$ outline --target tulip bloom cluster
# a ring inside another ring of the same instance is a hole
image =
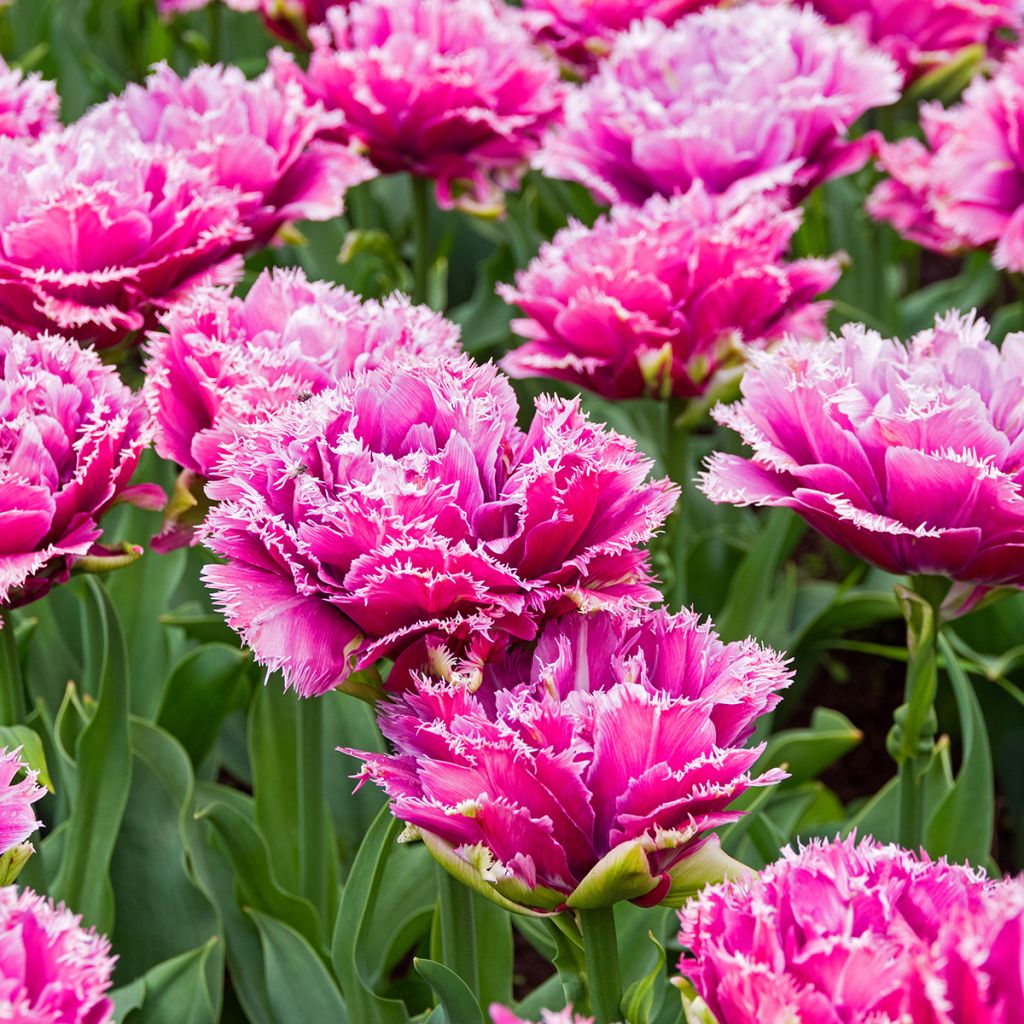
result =
[[[222,451],[245,424],[266,419],[294,400],[320,393],[354,371],[374,368],[391,357],[438,358],[458,351],[458,328],[440,315],[396,295],[382,303],[361,301],[348,290],[309,280],[297,269],[262,273],[244,300],[223,289],[206,289],[186,305],[171,311],[163,320],[164,331],[151,334],[145,392],[156,427],[158,452],[191,472],[209,478]]]
[[[790,678],[779,656],[753,642],[725,644],[691,612],[674,617],[650,611],[625,620],[612,615],[571,615],[547,627],[531,661],[507,664],[502,687],[477,691],[422,677],[380,712],[381,727],[397,754],[354,753],[365,760],[364,775],[388,791],[395,815],[410,824],[447,869],[510,908],[555,911],[564,907],[593,908],[630,898],[644,905],[681,900],[694,886],[694,865],[717,860],[717,841],[705,832],[741,816],[727,806],[749,787],[778,783],[786,774],[775,769],[752,777],[750,771],[764,747],[744,747],[758,717],[774,708]]]
[[[290,59],[277,54],[276,67],[281,78],[301,80],[311,98],[345,115],[338,137],[361,144],[376,167],[384,173],[404,171],[436,181],[439,202],[446,207],[463,194],[471,204],[495,204],[502,190],[515,187],[527,161],[539,145],[542,133],[560,114],[564,92],[558,81],[558,67],[538,53],[517,11],[496,0],[358,0],[346,8],[338,6],[328,11],[327,26],[312,30],[314,49],[305,73]]]
[[[890,222],[904,237],[938,252],[954,252],[963,248],[994,246],[993,262],[997,267],[1024,272],[1024,155],[1018,142],[1024,125],[1024,53],[1011,54],[992,80],[978,79],[966,90],[962,103],[947,110],[936,104],[925,104],[920,112],[925,144],[908,138],[880,147],[880,162],[890,179],[881,183],[869,199],[868,208],[874,217]]]
[[[991,883],[970,869],[918,857],[901,848],[851,840],[812,843],[797,852],[785,850],[782,859],[757,875],[711,887],[682,911],[680,942],[690,952],[679,965],[719,1024],[748,1024],[753,1021],[826,1020],[842,1024],[904,1020],[922,1024],[1006,1024],[1018,1018],[1024,973],[1021,957],[1024,928],[1024,885],[1020,882]]]
[[[308,101],[298,83],[281,84],[268,72],[250,82],[238,68],[198,66],[183,81],[165,64],[157,66],[143,86],[129,84],[123,94],[94,109],[85,119],[88,124],[107,133],[135,134],[140,140],[170,154],[183,154],[192,165],[209,174],[212,184],[240,192],[239,216],[251,234],[246,245],[265,245],[285,222],[296,220],[329,220],[342,214],[345,189],[373,177],[373,167],[345,145],[316,137],[338,126],[342,117]]]
[[[798,210],[784,211],[760,195],[738,204],[723,197],[709,196],[698,182],[688,193],[668,200],[656,195],[639,208],[617,207],[591,229],[574,222],[543,247],[538,258],[517,275],[516,286],[498,288],[505,301],[517,303],[529,319],[514,320],[513,327],[528,342],[505,357],[502,367],[514,377],[543,376],[566,380],[610,398],[692,396],[704,392],[720,369],[743,360],[747,347],[762,347],[791,333],[810,339],[823,337],[827,304],[813,301],[839,279],[839,266],[836,260],[812,259],[784,263],[783,255],[802,218]]]
[[[3,1019],[28,1024],[107,1024],[113,1019],[114,1004],[106,994],[110,988],[114,962],[107,939],[81,928],[79,917],[28,890],[20,893],[13,887],[0,888],[0,1013]]]
[[[228,448],[206,493],[218,503],[204,523],[203,541],[228,563],[204,570],[216,602],[265,665],[279,670],[302,695],[319,694],[341,683],[350,672],[371,667],[384,656],[395,660],[391,686],[430,662],[432,650],[443,643],[454,649],[462,673],[478,678],[483,663],[512,638],[532,638],[543,619],[579,606],[585,609],[642,603],[655,599],[643,544],[666,518],[678,492],[668,481],[646,481],[652,463],[638,455],[633,442],[589,422],[575,401],[539,398],[529,432],[519,431],[515,393],[495,369],[456,355],[444,360],[396,361],[346,378],[336,389],[284,409],[273,421],[251,428]]]
[[[4,60],[0,57],[0,137],[37,137],[45,131],[56,126],[59,107],[59,98],[53,83],[44,80],[36,73],[25,75],[20,69],[10,68]]]
[[[780,190],[795,203],[827,179],[856,171],[869,158],[869,139],[847,140],[846,131],[865,111],[894,102],[899,97],[900,73],[888,56],[866,48],[850,30],[827,27],[814,11],[786,6],[743,5],[706,11],[680,20],[671,30],[655,20],[638,23],[620,37],[599,72],[565,102],[565,126],[552,132],[535,165],[550,176],[578,181],[604,202],[640,204],[653,194],[672,195],[700,180],[711,194],[734,190],[741,199],[759,190]]]
[[[99,567],[110,554],[99,546],[101,518],[116,501],[162,504],[163,493],[151,484],[129,489],[129,482],[149,437],[145,405],[124,386],[114,369],[103,366],[96,354],[60,337],[44,335],[35,339],[0,328],[0,601],[0,608],[26,603],[45,594],[53,584],[67,578],[72,568],[86,559]]]
[[[1024,335],[1010,335],[1000,350],[987,340],[988,324],[983,320],[951,313],[905,346],[858,325],[848,325],[828,343],[786,342],[770,354],[756,354],[742,384],[743,401],[714,410],[719,422],[735,429],[753,450],[753,459],[719,453],[712,457],[701,487],[713,501],[793,508],[817,530],[860,557],[892,573],[936,575],[983,587],[1024,584],[1024,496],[1022,490],[1024,415],[1019,399],[1024,378]]]

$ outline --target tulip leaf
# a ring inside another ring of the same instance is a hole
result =
[[[220,984],[223,971],[223,945],[214,937],[204,945],[156,965],[133,983],[112,993],[118,1012],[117,1020],[130,1024],[209,1024],[220,1019],[221,1005]]]
[[[864,735],[841,713],[819,706],[813,712],[810,727],[786,730],[770,737],[754,771],[760,771],[784,765],[790,776],[787,785],[815,779],[829,766],[859,745]]]
[[[349,1018],[338,987],[314,948],[297,932],[281,921],[255,910],[248,910],[259,932],[263,948],[268,996],[276,1024],[293,1024],[297,1021],[320,1022],[324,1024],[345,1024]]]
[[[627,1024],[649,1024],[656,1009],[655,999],[662,995],[662,987],[656,983],[665,980],[666,953],[664,947],[653,932],[649,930],[648,937],[657,950],[657,959],[651,970],[644,976],[633,983],[626,991],[623,998],[622,1009]]]
[[[129,735],[129,683],[125,647],[116,615],[103,587],[94,579],[89,577],[86,609],[89,674],[95,678],[96,709],[74,745],[78,779],[70,817],[65,830],[62,862],[48,894],[74,908],[86,923],[108,933],[113,923],[114,905],[109,866],[130,789],[132,764]]]
[[[55,790],[48,769],[42,739],[37,732],[28,726],[16,725],[12,726],[0,726],[0,748],[5,748],[10,751],[20,747],[19,759],[31,769],[38,773],[37,782],[51,792]]]
[[[994,818],[994,785],[991,752],[984,718],[973,686],[958,662],[947,639],[940,635],[939,645],[944,658],[960,716],[962,740],[962,762],[954,784],[927,820],[924,845],[933,856],[945,856],[955,861],[968,861],[980,865],[985,863],[990,855]]]
[[[426,980],[437,997],[439,1005],[438,1010],[429,1018],[430,1024],[484,1024],[483,1013],[477,1000],[460,976],[447,967],[432,960],[416,958],[413,963],[416,971]]]

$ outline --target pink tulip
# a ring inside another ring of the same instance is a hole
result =
[[[559,116],[565,91],[558,81],[558,67],[535,50],[520,13],[496,0],[358,0],[346,8],[336,6],[327,12],[327,25],[312,30],[313,51],[307,73],[281,53],[274,59],[281,79],[302,81],[311,98],[345,115],[337,137],[363,145],[372,163],[383,173],[406,172],[436,180],[439,201],[447,206],[463,196],[469,203],[487,205],[499,202],[503,190],[515,188],[545,129]]]
[[[594,1024],[594,1018],[573,1014],[571,1006],[563,1011],[557,1012],[542,1009],[540,1024]],[[492,1024],[530,1024],[508,1009],[497,1005],[491,1005],[490,1010]]]
[[[54,83],[45,80],[37,73],[25,74],[19,69],[11,67],[0,57],[0,137],[36,137],[58,124],[59,98]]]
[[[19,756],[21,748],[10,751],[0,747],[0,855],[7,853],[27,840],[40,825],[31,806],[45,795],[45,790],[37,784],[37,773],[28,769]],[[13,781],[19,773],[23,776],[18,782]]]
[[[761,348],[792,332],[808,337],[823,337],[827,303],[813,301],[835,283],[840,273],[837,260],[813,259],[783,263],[783,256],[802,216],[796,209],[784,212],[763,196],[753,197],[741,204],[707,194],[699,182],[687,194],[668,199],[655,195],[638,209],[620,205],[589,229],[574,222],[541,249],[539,257],[517,275],[516,287],[499,286],[501,296],[520,307],[527,317],[513,322],[513,329],[528,341],[507,355],[502,366],[514,377],[542,376],[565,380],[612,399],[651,395],[662,398],[699,395],[711,385],[719,371],[743,361],[747,348]]]
[[[898,100],[901,75],[889,56],[867,49],[851,30],[829,27],[814,11],[788,6],[741,5],[689,15],[670,29],[654,19],[638,23],[618,38],[598,73],[566,101],[564,126],[553,130],[534,164],[547,175],[579,181],[603,202],[639,205],[652,195],[685,192],[699,179],[711,194],[734,192],[739,200],[758,190],[777,190],[796,203],[825,180],[857,171],[869,157],[869,139],[849,140],[847,129],[868,110]]]
[[[542,619],[576,607],[590,609],[655,600],[644,544],[664,521],[678,492],[668,481],[647,481],[651,463],[639,455],[633,442],[588,421],[576,403],[542,396],[527,434],[518,430],[518,404],[509,383],[491,366],[478,367],[464,356],[396,360],[346,377],[337,388],[293,405],[242,433],[221,458],[206,494],[217,504],[207,516],[201,539],[227,562],[204,569],[215,600],[264,665],[283,670],[286,682],[304,695],[320,694],[385,657],[397,661],[388,685],[396,687],[435,658],[438,645],[448,644],[461,672],[473,677],[492,653],[513,638],[533,637]]]
[[[1024,412],[1019,401],[1024,375],[1024,334],[1010,335],[999,350],[988,340],[985,320],[952,312],[906,345],[851,324],[825,344],[791,340],[770,353],[756,353],[742,383],[743,401],[714,410],[717,421],[736,430],[753,452],[751,459],[719,453],[711,457],[701,487],[714,502],[791,507],[821,533],[863,559],[891,573],[945,576],[962,583],[965,594],[997,585],[1024,586]]]
[[[395,754],[351,752],[365,761],[362,775],[387,791],[394,815],[407,823],[448,871],[510,908],[547,911],[605,906],[627,898],[647,906],[667,900],[675,905],[730,863],[708,831],[743,816],[728,806],[749,787],[773,784],[786,777],[779,769],[752,776],[751,770],[765,746],[745,747],[758,718],[775,707],[791,677],[779,655],[752,642],[725,644],[694,613],[634,612],[630,617],[572,614],[547,627],[531,661],[511,667],[505,686],[495,689],[492,679],[474,693],[462,683],[417,676],[413,688],[383,707],[378,718]]]

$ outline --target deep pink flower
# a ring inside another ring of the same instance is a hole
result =
[[[964,94],[963,103],[946,111],[937,105],[922,105],[921,117],[927,145],[905,141],[881,148],[881,163],[892,178],[877,187],[867,207],[874,217],[886,220],[917,243],[942,251],[993,245],[995,266],[1015,271],[1024,271],[1024,54],[1023,50],[1012,53],[992,80],[976,79]]]
[[[247,245],[264,245],[285,222],[296,220],[330,220],[343,213],[345,190],[376,175],[372,165],[344,144],[316,138],[319,134],[338,127],[342,116],[308,100],[298,82],[279,83],[269,70],[250,82],[237,67],[199,66],[183,80],[166,63],[156,66],[144,85],[129,84],[121,94],[89,112],[85,121],[108,131],[135,131],[142,141],[186,156],[192,164],[208,172],[215,184],[240,190],[240,215],[253,234]]]
[[[972,913],[962,908],[951,916],[938,942],[928,954],[918,959],[916,976],[912,984],[911,1012],[914,1024],[1018,1024],[1024,1004],[1024,877],[1007,881],[987,891],[980,910]]]
[[[347,8],[335,7],[328,12],[327,25],[311,30],[314,48],[306,74],[281,53],[275,56],[280,77],[301,80],[312,98],[345,115],[339,136],[365,145],[372,162],[384,173],[404,171],[436,180],[439,202],[449,206],[455,197],[467,191],[472,202],[486,204],[499,201],[501,190],[515,187],[545,128],[560,115],[564,91],[558,80],[558,67],[537,52],[518,12],[495,0],[358,0]]]
[[[45,131],[56,126],[59,108],[59,98],[54,83],[43,79],[38,73],[26,75],[19,69],[12,68],[0,57],[0,136],[15,137],[37,137]]]
[[[106,348],[147,325],[156,309],[166,307],[202,283],[231,283],[241,270],[241,260],[230,255],[250,233],[239,221],[238,195],[210,181],[208,175],[180,157],[140,143],[130,131],[98,131],[83,123],[30,142],[0,138],[0,177],[6,184],[0,192],[0,321],[32,334],[53,330]]]
[[[25,842],[39,826],[31,806],[45,795],[45,790],[37,784],[37,774],[27,768],[20,758],[20,748],[10,751],[0,747],[0,856]],[[13,781],[19,773],[23,776],[18,782]]]
[[[324,282],[309,282],[300,269],[262,272],[245,299],[233,297],[227,289],[209,289],[164,316],[165,332],[151,333],[145,394],[156,425],[158,453],[199,475],[209,477],[223,447],[230,442],[243,424],[266,419],[293,400],[322,392],[353,371],[371,368],[396,355],[436,358],[459,351],[459,329],[439,314],[397,295],[380,302],[360,300],[355,294]]]
[[[701,484],[713,501],[790,507],[837,544],[892,573],[942,575],[967,584],[1024,586],[1024,409],[1019,401],[1024,375],[1024,334],[1009,335],[1000,351],[987,340],[987,322],[952,312],[905,346],[858,325],[846,325],[839,336],[826,343],[785,342],[772,353],[755,354],[742,383],[743,401],[714,410],[717,421],[736,430],[753,450],[752,459],[719,453],[712,456]]]
[[[552,131],[535,164],[550,176],[577,180],[604,202],[640,204],[651,195],[684,192],[699,179],[710,193],[738,192],[740,199],[757,190],[782,189],[795,203],[823,181],[858,170],[869,156],[869,139],[849,140],[845,132],[866,110],[894,102],[899,96],[900,74],[888,56],[866,48],[850,29],[828,27],[814,11],[787,6],[740,5],[721,9],[709,9],[683,19],[670,29],[654,19],[638,23],[618,38],[611,54],[595,76],[566,100],[564,126]]]
[[[0,1019],[18,1024],[106,1024],[113,1019],[114,1005],[108,997],[114,962],[107,939],[81,927],[80,917],[29,890],[19,893],[14,886],[0,889]]]
[[[229,5],[237,10],[259,11],[262,15],[265,25],[279,37],[296,46],[309,47],[309,28],[322,23],[326,20],[328,10],[334,6],[349,6],[350,0],[224,0]]]
[[[831,23],[847,25],[861,33],[867,42],[888,54],[895,60],[909,81],[949,63],[966,47],[975,45],[990,46],[999,30],[1020,26],[1021,12],[1016,0],[810,0],[812,6]]]
[[[851,839],[813,842],[798,851],[784,850],[782,858],[755,875],[709,888],[682,910],[680,942],[693,956],[684,956],[679,970],[690,979],[719,1024],[779,1024],[795,1020],[808,1024],[861,1024],[921,1020],[906,1013],[909,989],[917,958],[926,954],[950,916],[979,913],[988,887],[983,877],[967,868],[917,857],[904,849]]]
[[[589,229],[575,222],[562,231],[517,278],[515,287],[499,286],[499,293],[527,315],[512,326],[528,342],[507,355],[502,366],[515,377],[544,376],[565,380],[613,399],[649,394],[662,398],[701,394],[721,368],[741,361],[747,347],[761,347],[791,332],[807,337],[822,337],[828,304],[812,301],[835,283],[840,273],[837,260],[814,259],[783,263],[783,256],[802,216],[798,209],[785,212],[760,195],[740,204],[708,195],[698,182],[684,195],[667,199],[655,195],[638,209],[621,205]]]
[[[705,880],[701,872],[724,857],[707,831],[742,816],[727,806],[748,787],[772,784],[786,777],[776,769],[752,778],[750,771],[765,746],[744,747],[758,717],[774,707],[790,676],[777,654],[750,641],[725,645],[693,612],[672,617],[658,610],[621,618],[608,614],[567,616],[546,628],[532,660],[501,689],[486,685],[475,693],[462,683],[417,676],[413,689],[380,708],[379,723],[395,754],[348,751],[364,760],[363,776],[387,790],[394,815],[411,826],[448,870],[495,898],[530,908],[594,907],[629,898],[648,906],[666,899],[677,904]]]
[[[584,73],[594,70],[601,58],[607,55],[616,37],[635,21],[644,18],[656,19],[666,25],[671,25],[683,16],[705,7],[715,0],[524,0],[523,7],[532,14],[530,23],[539,42],[552,48],[561,58]]]
[[[442,360],[409,359],[351,375],[335,389],[284,409],[273,421],[250,428],[225,454],[206,493],[218,503],[206,518],[202,540],[228,563],[203,570],[217,603],[264,664],[283,671],[287,683],[306,696],[338,686],[353,669],[369,668],[383,656],[398,660],[388,684],[396,687],[432,657],[431,646],[446,640],[468,675],[511,637],[533,637],[540,619],[576,606],[592,608],[655,600],[644,545],[668,515],[678,491],[667,481],[647,482],[651,463],[639,455],[633,442],[589,422],[576,403],[542,396],[527,434],[517,428],[518,406],[510,384],[491,366],[478,367],[461,355]]]
[[[23,604],[44,594],[53,584],[66,579],[72,567],[88,556],[101,559],[106,553],[98,545],[101,517],[118,500],[135,500],[150,504],[159,489],[127,486],[149,437],[146,412],[141,400],[128,391],[113,368],[103,366],[95,353],[61,337],[45,335],[33,339],[0,327],[0,607]]]
[[[570,1007],[558,1012],[545,1009],[541,1009],[541,1019],[539,1024],[594,1024],[594,1018],[575,1014]],[[496,1004],[490,1007],[490,1013],[492,1020],[492,1024],[531,1024],[522,1019],[510,1010]]]

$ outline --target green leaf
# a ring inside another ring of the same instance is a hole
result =
[[[373,988],[366,962],[373,952],[366,948],[364,938],[373,920],[386,865],[402,827],[385,806],[379,813],[359,850],[343,892],[334,933],[332,956],[336,974],[345,993],[351,1019],[360,1024],[411,1024],[408,1012],[401,1001],[382,998]]]
[[[925,846],[933,856],[946,856],[954,861],[968,861],[980,865],[987,863],[991,848],[994,820],[994,784],[991,754],[985,721],[972,684],[960,666],[947,639],[940,634],[939,647],[945,659],[948,675],[954,691],[960,718],[962,741],[962,762],[954,784],[945,797],[926,820]]]
[[[625,1016],[626,1024],[650,1024],[655,1007],[655,997],[661,995],[659,983],[665,984],[666,953],[664,948],[654,933],[649,931],[647,935],[657,950],[657,959],[650,972],[630,985],[623,997],[622,1008]]]
[[[37,732],[27,726],[16,725],[14,726],[0,726],[0,748],[11,750],[21,747],[20,759],[32,770],[38,773],[37,781],[51,792],[55,791],[48,769],[42,739]]]
[[[210,643],[191,650],[177,662],[167,680],[157,718],[158,724],[178,739],[186,749],[194,766],[200,767],[213,747],[224,720],[231,712],[245,706],[248,690],[246,669],[251,660],[249,654],[231,645]]]
[[[783,731],[771,736],[755,770],[762,771],[768,768],[785,765],[790,775],[789,784],[815,779],[829,766],[858,746],[863,739],[863,733],[847,718],[839,712],[820,707],[813,711],[810,727]]]
[[[415,969],[428,983],[436,995],[443,1015],[433,1014],[429,1020],[434,1024],[484,1024],[483,1013],[478,1002],[463,980],[446,966],[428,959],[417,958],[413,960]]]
[[[223,970],[223,945],[212,937],[206,944],[157,965],[136,981],[112,994],[119,1012],[116,1020],[132,1024],[207,1024],[219,1020],[221,1009],[220,983]]]
[[[266,968],[267,991],[276,1024],[293,1024],[297,1021],[316,1022],[320,1024],[345,1024],[348,1019],[345,1005],[337,986],[316,952],[303,936],[279,920],[251,909],[250,914],[260,934]]]
[[[79,737],[75,749],[78,780],[70,817],[65,830],[63,859],[49,894],[81,914],[85,922],[108,934],[112,930],[114,910],[113,893],[109,876],[109,865],[129,793],[131,770],[128,712],[129,685],[125,649],[116,615],[102,586],[93,579],[88,578],[89,662],[96,674],[97,709]]]

